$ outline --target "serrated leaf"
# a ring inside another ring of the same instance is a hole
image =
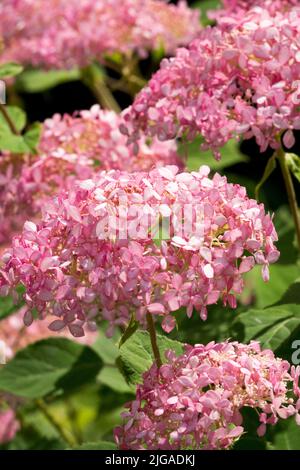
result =
[[[135,316],[136,315],[132,314],[131,318],[127,327],[121,338],[119,342],[119,348],[136,332],[139,326],[139,322],[136,321]]]
[[[35,70],[26,70],[22,75],[18,77],[16,86],[17,86],[18,91],[29,93],[40,93],[52,88],[56,86],[64,83],[73,81],[80,80],[80,73],[79,69],[72,69],[70,70],[53,70],[49,71]]]
[[[207,165],[214,171],[220,171],[234,164],[247,161],[248,157],[241,153],[237,142],[233,139],[227,142],[221,150],[221,158],[218,162],[214,157],[211,150],[205,151],[200,151],[200,146],[203,141],[203,138],[197,138],[191,143],[183,143],[179,144],[179,152],[183,157],[187,157],[187,167],[189,171],[197,171],[201,165]]]
[[[248,343],[251,340],[259,340],[263,348],[269,348],[275,351],[282,347],[287,340],[300,328],[300,306],[289,304],[291,305],[283,305],[279,307],[272,307],[261,310],[250,309],[246,312],[239,315],[232,324],[232,332],[233,336],[241,341]]]
[[[276,166],[276,155],[274,152],[273,156],[270,157],[265,168],[263,175],[260,181],[257,185],[255,189],[255,197],[258,201],[259,197],[259,194],[260,190],[274,170],[275,170]]]
[[[70,449],[66,449],[69,450],[90,450],[88,451],[95,450],[117,450],[117,447],[115,443],[107,441],[100,441],[98,442],[87,442],[77,447]]]
[[[120,357],[117,363],[121,371],[128,383],[138,383],[141,379],[142,374],[150,368],[154,361],[151,345],[150,337],[148,332],[138,331],[120,348]],[[165,360],[164,356],[164,352],[170,349],[174,350],[177,355],[181,354],[183,350],[183,344],[169,339],[161,335],[157,335],[158,346],[161,353],[161,357],[163,361]]]
[[[5,106],[6,111],[14,125],[19,132],[22,131],[26,124],[26,115],[24,111],[18,107],[14,106]],[[0,129],[4,127],[6,129],[10,132],[10,128],[5,118],[1,112],[0,114]]]
[[[102,362],[98,355],[88,347],[74,342],[64,338],[50,338],[35,343],[20,351],[16,355],[0,372],[0,390],[14,394],[18,396],[29,398],[37,398],[42,397],[56,390],[66,390],[73,389],[95,378],[99,372],[102,366]]]
[[[23,66],[14,62],[10,62],[8,63],[7,63],[0,65],[0,79],[13,77],[21,73],[23,69]]]

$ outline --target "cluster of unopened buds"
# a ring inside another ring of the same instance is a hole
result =
[[[169,54],[174,52],[179,45],[187,44],[198,34],[200,29],[199,12],[188,7],[185,0],[181,0],[178,5],[173,5],[163,0],[78,0],[48,0],[46,9],[43,0],[3,0],[0,5],[0,35],[3,39],[4,49],[2,61],[14,60],[29,65],[50,68],[68,68],[76,66],[84,67],[94,60],[103,61],[106,56],[116,53],[130,56],[135,53],[144,58],[151,50],[164,48],[165,52]]]
[[[73,116],[67,115],[62,116],[58,114],[44,122],[38,155],[13,155],[9,153],[0,155],[0,243],[8,242],[14,232],[21,228],[26,220],[38,216],[46,200],[61,190],[67,190],[71,188],[75,181],[94,177],[100,169],[117,169],[127,171],[149,170],[156,166],[175,164],[183,169],[183,164],[177,153],[177,147],[175,141],[162,143],[155,139],[148,143],[145,138],[140,141],[138,153],[132,145],[127,147],[125,138],[118,129],[123,120],[114,112],[100,109],[99,105],[95,105],[89,110],[78,113]]]
[[[68,192],[62,192],[44,206],[42,223],[26,222],[22,234],[13,239],[12,248],[4,254],[0,274],[0,293],[5,296],[20,283],[26,288],[25,300],[28,308],[24,318],[27,325],[34,321],[30,311],[35,307],[42,319],[50,313],[59,318],[50,324],[51,330],[60,330],[67,326],[74,336],[83,336],[85,323],[91,326],[96,318],[110,321],[110,334],[115,326],[127,324],[133,311],[142,324],[147,312],[163,318],[162,326],[167,333],[175,327],[175,319],[170,314],[185,306],[190,318],[195,307],[203,320],[207,318],[207,306],[219,300],[236,308],[236,297],[243,289],[243,274],[251,270],[256,263],[262,265],[263,280],[268,280],[268,264],[276,261],[280,254],[274,246],[277,237],[271,217],[265,213],[264,206],[247,197],[245,188],[228,183],[226,177],[215,174],[212,180],[208,178],[209,168],[203,165],[198,172],[179,173],[177,166],[167,166],[147,172],[128,173],[117,171],[101,172],[95,180],[90,179],[78,183]]]
[[[203,149],[212,148],[217,159],[220,155],[219,150],[229,139],[242,137],[246,139],[254,136],[261,151],[265,151],[269,145],[275,149],[279,146],[279,137],[283,134],[283,142],[288,149],[296,142],[292,131],[300,129],[299,105],[300,101],[300,46],[299,42],[300,26],[300,8],[292,7],[285,11],[281,9],[272,15],[268,9],[258,8],[243,14],[237,25],[228,31],[221,28],[208,28],[186,48],[178,49],[175,58],[163,59],[160,70],[152,77],[149,83],[137,96],[132,106],[123,113],[127,124],[121,128],[122,132],[129,137],[129,142],[135,141],[142,132],[151,137],[156,136],[162,141],[178,137],[192,141],[197,134],[204,138]]]
[[[216,343],[212,342],[207,345],[186,346],[183,354],[178,357],[171,351],[166,352],[166,362],[158,369],[156,363],[144,374],[142,383],[138,386],[135,400],[127,405],[128,410],[123,413],[123,424],[115,429],[115,437],[120,449],[141,450],[145,449],[156,450],[161,449],[166,450],[183,449],[202,450],[225,449],[230,448],[244,433],[242,410],[250,407],[257,411],[259,418],[258,436],[264,436],[267,424],[275,425],[279,418],[286,419],[295,415],[296,421],[300,425],[300,395],[299,382],[300,368],[291,367],[288,362],[276,357],[271,350],[261,350],[259,343],[253,341],[248,345],[232,342]]]

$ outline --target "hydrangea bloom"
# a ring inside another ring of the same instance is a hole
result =
[[[128,125],[122,127],[122,132],[130,135],[130,141],[135,140],[141,131],[151,136],[157,135],[160,140],[166,140],[178,136],[193,140],[196,134],[202,134],[205,142],[204,149],[213,148],[216,157],[220,156],[218,149],[224,145],[230,138],[242,136],[246,138],[255,137],[262,152],[270,145],[274,148],[278,148],[278,137],[284,132],[284,143],[289,149],[294,143],[293,129],[300,129],[299,105],[300,101],[300,87],[299,83],[300,69],[300,8],[292,8],[285,12],[278,11],[274,16],[267,10],[261,9],[247,13],[232,30],[228,31],[217,28],[207,29],[187,48],[178,49],[176,57],[163,60],[160,70],[153,76],[148,85],[137,96],[132,106],[123,113]]]
[[[166,166],[149,172],[128,173],[117,171],[101,172],[96,180],[87,180],[80,183],[67,193],[63,192],[45,206],[42,222],[38,226],[26,221],[22,235],[14,238],[12,249],[4,254],[0,278],[0,294],[5,295],[21,282],[26,288],[25,300],[29,309],[24,319],[28,325],[32,320],[30,310],[35,306],[41,319],[52,313],[58,318],[49,328],[56,331],[67,326],[74,336],[82,336],[84,323],[100,319],[108,320],[111,327],[128,324],[132,311],[143,324],[146,312],[164,317],[162,325],[168,333],[175,327],[175,319],[169,314],[185,306],[190,317],[194,307],[199,311],[202,319],[207,319],[207,306],[220,300],[234,308],[236,304],[236,295],[243,290],[243,274],[252,269],[255,263],[261,264],[264,279],[268,280],[268,264],[277,261],[279,253],[274,246],[277,237],[272,220],[264,211],[264,206],[247,197],[245,188],[228,183],[225,177],[215,174],[212,180],[208,178],[209,168],[203,165],[197,173],[178,173],[177,166]],[[156,232],[162,221],[168,236],[158,242]]]
[[[4,41],[4,48],[3,61],[13,60],[34,66],[50,68],[67,68],[75,66],[85,66],[93,60],[102,60],[105,55],[118,52],[129,56],[136,51],[143,58],[149,50],[163,47],[167,53],[172,53],[178,45],[188,44],[198,33],[200,28],[199,12],[189,8],[184,0],[180,1],[178,5],[172,5],[163,0],[52,0],[47,1],[47,9],[44,0],[3,0],[0,5],[0,35]]]
[[[218,23],[218,26],[225,27],[232,27],[241,20],[243,20],[244,15],[252,8],[261,7],[268,10],[272,14],[276,14],[280,10],[285,11],[291,8],[291,7],[299,5],[298,0],[222,0],[222,4],[223,8],[211,11],[208,14],[211,19],[216,19]],[[259,9],[258,12],[259,15]]]
[[[149,170],[155,166],[162,166],[166,164],[175,164],[182,167],[183,165],[177,153],[176,142],[170,142],[162,143],[156,140],[149,144],[143,138],[137,154],[132,146],[126,146],[126,139],[120,132],[118,128],[122,121],[119,115],[111,111],[101,110],[99,106],[95,105],[88,111],[82,111],[74,116],[66,115],[62,116],[58,114],[44,122],[38,156],[27,155],[19,156],[8,154],[0,156],[0,243],[6,242],[14,231],[18,230],[22,226],[26,219],[38,214],[46,199],[60,189],[69,189],[77,179],[83,179],[92,178],[101,169],[119,169],[128,171]]]
[[[260,424],[257,433],[261,436],[265,433],[267,424],[275,424],[279,418],[285,419],[293,415],[300,426],[300,395],[299,382],[300,368],[291,367],[288,362],[274,356],[272,350],[261,350],[259,343],[253,341],[248,345],[230,342],[216,344],[212,342],[207,345],[186,346],[184,354],[178,357],[171,351],[166,354],[167,362],[158,370],[155,364],[144,375],[142,384],[138,385],[136,399],[128,405],[128,411],[123,413],[124,425],[115,429],[115,437],[120,449],[141,450],[145,449],[156,450],[204,449],[208,450],[229,448],[244,432],[241,410],[246,407],[254,408],[258,411]]]

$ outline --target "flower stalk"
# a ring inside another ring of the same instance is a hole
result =
[[[300,252],[300,219],[298,206],[294,187],[291,174],[287,162],[286,155],[283,149],[281,147],[277,152],[277,158],[279,162],[281,169],[286,189],[290,208],[291,213],[294,221],[296,233],[298,247]]]
[[[150,335],[151,345],[157,367],[160,368],[162,364],[160,353],[157,342],[157,338],[155,326],[154,324],[152,315],[148,312],[146,316],[147,316],[147,321],[148,331]]]
[[[4,104],[0,103],[0,111],[4,117],[12,133],[19,136],[20,135],[21,135],[10,117]]]

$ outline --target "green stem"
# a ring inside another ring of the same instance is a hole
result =
[[[300,252],[300,219],[298,206],[294,187],[290,171],[288,167],[286,159],[286,154],[282,148],[277,151],[277,157],[280,164],[281,169],[287,193],[290,208],[292,216],[294,221],[297,239],[299,250]]]
[[[6,106],[1,103],[0,104],[0,110],[6,121],[12,133],[16,135],[20,135],[20,133],[18,130],[15,126],[5,107]]]
[[[158,368],[160,368],[162,364],[162,362],[158,346],[157,341],[156,331],[152,316],[149,312],[146,315],[147,319],[148,331],[150,335],[151,344],[155,360]]]
[[[48,406],[43,399],[39,399],[35,400],[36,405],[38,408],[43,414],[48,421],[55,429],[60,436],[71,448],[75,446],[76,445],[75,441],[63,427],[59,421],[49,412],[49,410]]]
[[[116,112],[116,113],[120,113],[121,109],[104,81],[93,84],[92,89],[97,99],[102,106],[104,108],[112,110]]]
[[[95,64],[93,64],[81,70],[82,81],[88,86],[93,93],[97,99],[100,105],[104,108],[113,110],[118,113],[120,113],[121,109],[118,104],[113,95],[109,89],[106,83],[107,78],[102,70],[98,68]]]

